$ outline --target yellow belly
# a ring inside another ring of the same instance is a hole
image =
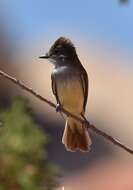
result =
[[[73,113],[77,113],[77,114],[82,112],[83,110],[83,105],[84,99],[82,86],[79,80],[74,79],[72,80],[69,79],[65,81],[59,81],[57,87],[58,96],[61,104],[65,109]]]

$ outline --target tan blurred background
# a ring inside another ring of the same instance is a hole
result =
[[[19,95],[28,98],[31,109],[32,107],[33,114],[37,122],[46,127],[46,131],[51,135],[51,142],[48,147],[48,158],[62,167],[64,171],[64,175],[61,179],[62,186],[65,186],[65,190],[77,189],[88,190],[106,189],[127,190],[133,190],[133,184],[132,180],[133,172],[133,157],[126,152],[116,147],[106,140],[91,132],[92,140],[93,144],[90,153],[85,154],[77,152],[78,153],[71,153],[67,152],[61,142],[62,135],[64,126],[64,122],[60,115],[54,109],[43,103],[36,98],[21,89],[0,76],[0,84],[1,88],[0,95],[0,106],[7,106],[13,97]],[[78,33],[77,35],[71,34],[69,36],[75,44],[79,56],[82,63],[87,71],[89,78],[89,94],[86,113],[87,119],[98,128],[103,130],[131,148],[133,147],[133,65],[132,67],[133,57],[117,45],[113,47],[102,41],[97,44],[94,40],[87,41],[86,38]],[[48,50],[53,41],[58,35],[53,36],[48,39],[48,34],[44,37],[36,39],[29,45],[28,42],[23,49],[18,49],[8,28],[8,23],[1,16],[0,45],[0,69],[21,80],[27,85],[37,91],[43,96],[50,100],[56,102],[51,90],[51,82],[50,77],[53,67],[49,62],[40,60],[39,61],[38,56]]]

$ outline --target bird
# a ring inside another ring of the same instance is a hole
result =
[[[42,55],[38,58],[44,59],[48,59],[54,66],[54,68],[51,75],[51,84],[53,93],[55,96],[57,103],[56,109],[57,111],[61,111],[61,107],[62,108],[82,119],[85,119],[85,112],[88,95],[88,75],[85,69],[81,63],[76,52],[76,48],[70,39],[69,39],[65,37],[59,37],[53,44],[45,55]],[[69,151],[74,152],[78,150],[82,152],[88,152],[90,149],[91,143],[91,139],[88,131],[84,124],[80,122],[74,118],[70,116],[64,116],[65,120],[65,127],[62,139],[62,142],[65,146],[67,151]]]

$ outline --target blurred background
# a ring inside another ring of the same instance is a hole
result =
[[[78,0],[69,1],[31,0],[27,1],[7,0],[0,0],[0,69],[21,80],[27,85],[31,87],[42,95],[50,100],[55,101],[51,88],[51,80],[50,76],[53,68],[52,64],[45,60],[39,60],[38,56],[48,51],[49,47],[58,37],[63,36],[70,38],[75,45],[80,59],[88,73],[90,86],[89,87],[89,94],[86,112],[86,118],[99,129],[103,130],[128,146],[133,148],[133,63],[133,28],[132,24],[133,14],[133,1],[115,0],[108,1],[104,0],[98,1]],[[62,135],[64,127],[64,122],[59,113],[56,113],[55,110],[0,76],[0,105],[3,110],[11,104],[13,97],[20,96],[29,100],[28,104],[32,111],[32,116],[35,122],[43,128],[50,138],[50,142],[47,146],[47,160],[62,168],[62,177],[58,178],[60,182],[59,189],[64,186],[66,190],[92,190],[103,189],[129,190],[133,189],[133,183],[132,179],[133,173],[133,157],[126,152],[121,150],[97,135],[90,131],[93,143],[89,153],[76,152],[76,153],[67,152],[61,142]]]

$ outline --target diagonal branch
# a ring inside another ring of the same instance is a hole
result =
[[[120,142],[111,136],[107,134],[101,130],[100,130],[93,125],[90,124],[89,121],[80,118],[74,115],[66,110],[62,108],[61,107],[61,111],[68,116],[70,116],[74,118],[80,122],[82,123],[86,123],[87,127],[88,128],[89,128],[93,131],[99,135],[103,137],[107,140],[111,142],[115,145],[123,149],[128,152],[128,153],[133,154],[133,150]],[[36,97],[42,101],[46,103],[50,106],[54,108],[56,108],[56,104],[55,104],[52,102],[43,97],[37,92],[32,89],[33,88],[28,87],[21,81],[15,78],[0,70],[0,75],[7,79],[11,81],[23,89]]]

